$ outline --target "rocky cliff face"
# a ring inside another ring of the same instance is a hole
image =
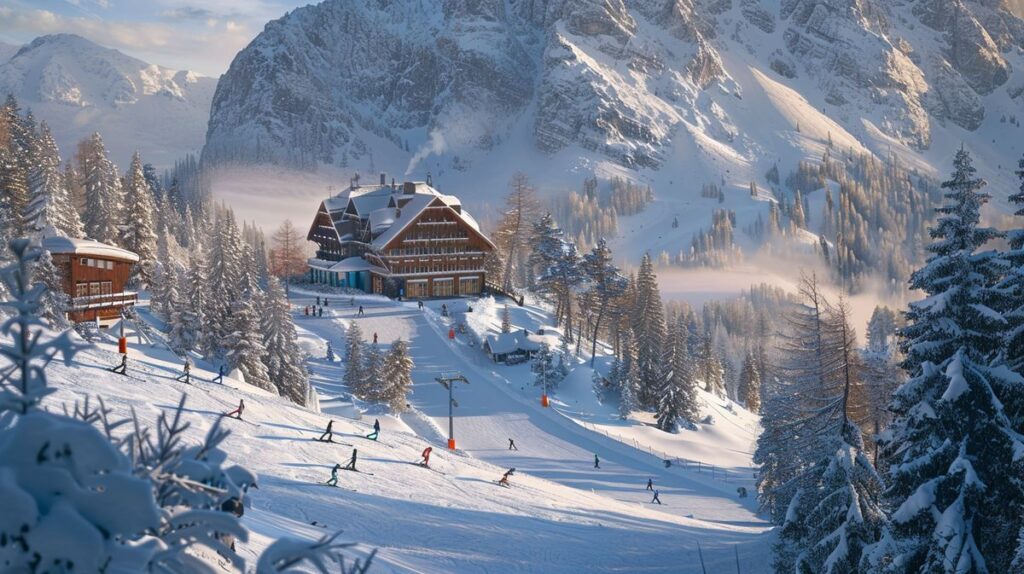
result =
[[[426,146],[460,152],[491,149],[526,128],[534,148],[550,155],[577,148],[634,168],[660,168],[667,160],[681,131],[699,132],[701,141],[729,144],[754,138],[753,130],[729,118],[727,102],[756,87],[736,80],[753,68],[771,72],[856,136],[865,117],[888,137],[918,150],[930,147],[935,124],[975,130],[985,121],[987,100],[1004,94],[1021,99],[1023,82],[1013,68],[1024,52],[1024,23],[1010,12],[1008,0],[377,0],[366,2],[330,0],[300,9],[273,22],[237,57],[218,85],[208,127],[204,160],[347,166],[364,165],[376,149],[411,153]]]

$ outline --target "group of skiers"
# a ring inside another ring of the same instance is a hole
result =
[[[191,384],[192,376],[191,377],[192,364],[190,358],[186,356],[184,360],[182,371],[174,380],[180,382]],[[121,353],[121,360],[119,364],[113,367],[107,368],[110,372],[122,375],[127,376],[127,367],[128,357],[127,353]],[[218,368],[218,373],[210,382],[217,384],[223,384],[223,380],[226,373],[225,365],[221,364]]]

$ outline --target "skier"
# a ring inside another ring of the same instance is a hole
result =
[[[211,382],[215,383],[223,384],[223,380],[225,373],[225,367],[222,363],[218,368],[218,375]]]
[[[373,344],[375,344],[375,346],[378,342],[378,336],[376,332],[374,332],[373,335]]]
[[[318,317],[322,317],[323,315],[323,307],[321,306],[319,307],[318,308]]]
[[[329,306],[329,301],[325,296],[324,299],[324,306]]]
[[[442,304],[442,316],[447,317],[448,315],[448,311],[447,306],[446,304]]]
[[[357,459],[357,449],[354,448],[353,450],[351,459],[349,461],[342,469],[347,470],[357,471],[356,465]]]
[[[647,483],[646,490],[651,491],[655,490],[654,489],[653,486],[653,482],[651,478],[650,477]]]
[[[316,296],[316,304],[319,305],[320,305],[320,296]]]
[[[324,484],[336,487],[338,480],[338,470],[342,469],[341,465],[336,463],[331,471],[331,476],[329,480]]]
[[[308,305],[304,307],[304,314],[305,316],[309,316],[309,307]]]
[[[422,459],[418,464],[425,467],[429,467],[429,459],[432,451],[432,447],[428,446],[423,451],[421,455]]]
[[[361,317],[364,316],[364,309],[362,305],[360,305],[358,309],[357,316],[357,317]]]
[[[190,381],[190,376],[191,364],[189,359],[186,355],[182,374],[175,378],[176,381],[183,381],[187,384],[191,384]]]
[[[422,311],[424,307],[422,300],[421,300],[419,301],[418,302],[418,310],[420,310]]]
[[[123,353],[121,359],[121,363],[117,366],[109,369],[111,372],[119,374],[126,375],[127,361],[127,353]]]
[[[660,500],[659,495],[659,491],[655,489],[654,493],[653,498],[651,502],[653,505],[656,501],[657,504],[662,505],[662,503]]]
[[[594,468],[596,469],[600,469],[599,462],[599,458],[597,454],[595,454],[594,459]]]
[[[380,428],[379,420],[376,418],[373,427],[374,428],[373,432],[369,434],[366,438],[372,440],[376,441],[378,439]]]
[[[230,417],[235,416],[238,420],[242,420],[242,414],[244,410],[245,406],[244,404],[244,400],[240,399],[239,406],[235,410],[225,414],[224,417]]]
[[[508,450],[518,450],[512,438],[509,438],[509,443]]]
[[[513,475],[516,469],[513,467],[508,470],[497,483],[502,486],[510,487],[509,480],[509,476]]]
[[[330,420],[324,432],[318,440],[328,442],[333,442],[333,434],[332,430],[333,424],[333,420]]]

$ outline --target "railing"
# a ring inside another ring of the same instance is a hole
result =
[[[137,301],[139,295],[135,292],[126,292],[86,296],[72,298],[71,302],[70,311],[80,311],[90,309],[119,306],[134,305]]]
[[[487,281],[489,282],[485,282],[485,289],[491,292],[511,298],[519,306],[524,306],[524,299],[522,295],[518,294],[513,290],[507,291],[500,286],[494,283]]]

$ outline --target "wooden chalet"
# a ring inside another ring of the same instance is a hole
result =
[[[139,256],[130,251],[89,239],[79,239],[44,234],[41,243],[42,248],[50,252],[55,265],[63,272],[65,293],[71,298],[67,316],[74,322],[98,321],[105,324],[120,318],[124,309],[135,305],[137,301],[137,292],[124,290],[132,268],[139,260]]]
[[[307,237],[319,246],[315,256],[308,261],[311,281],[336,286],[360,289],[368,292],[410,298],[450,297],[480,294],[485,284],[484,258],[496,247],[481,231],[478,224],[462,207],[458,198],[440,193],[427,182],[386,183],[383,173],[379,185],[354,185],[321,203]]]

